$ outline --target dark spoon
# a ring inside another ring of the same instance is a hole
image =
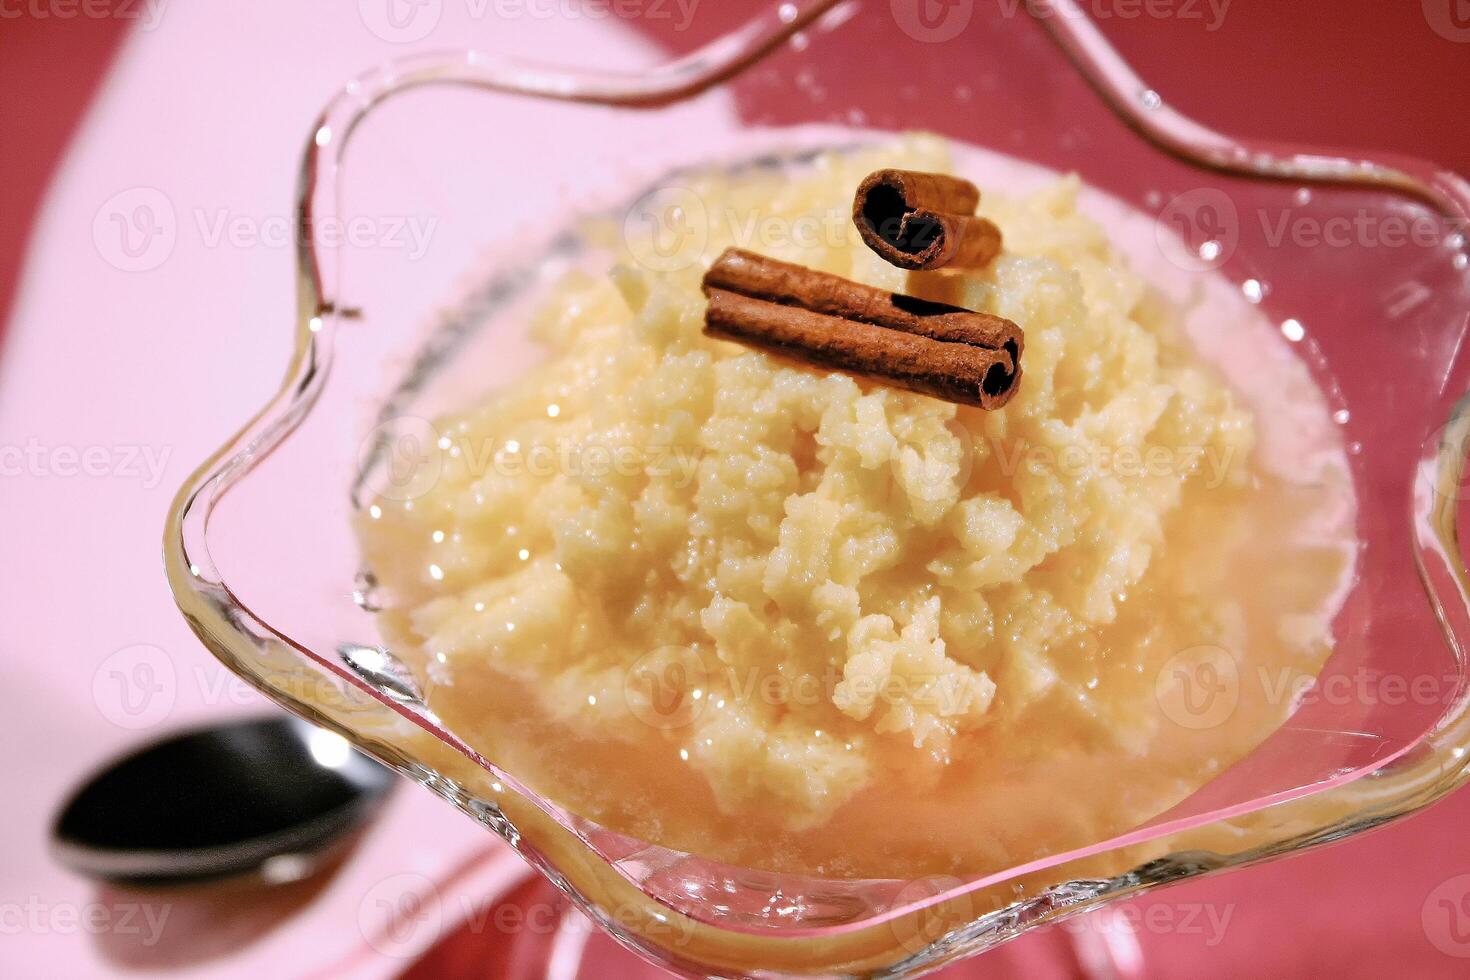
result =
[[[64,806],[53,827],[52,850],[62,864],[83,875],[118,882],[155,885],[257,872],[281,882],[306,876],[374,812],[395,780],[393,773],[355,750],[340,736],[287,715],[205,728],[168,737],[114,762],[83,785]]]

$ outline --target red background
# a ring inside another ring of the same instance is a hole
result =
[[[1405,153],[1431,160],[1463,173],[1470,172],[1470,126],[1466,125],[1465,94],[1470,78],[1470,45],[1446,40],[1428,29],[1421,5],[1413,0],[1232,0],[1218,30],[1207,33],[1197,19],[1124,17],[1129,0],[1093,0],[1087,9],[1112,15],[1099,23],[1143,77],[1185,113],[1232,135],[1279,138],[1296,142]],[[131,21],[115,18],[36,19],[23,16],[0,20],[0,232],[0,317],[8,314],[35,208],[68,140]],[[687,32],[664,31],[656,38],[674,52],[686,51],[743,20],[758,0],[721,0],[702,9]],[[646,19],[631,21],[653,31],[668,22]]]
[[[1114,12],[1101,26],[1145,79],[1188,115],[1230,134],[1411,154],[1470,174],[1470,126],[1466,126],[1465,95],[1470,77],[1470,43],[1455,43],[1430,31],[1418,0],[1233,0],[1218,32],[1204,32],[1197,21],[1120,17],[1127,4],[1097,0],[1088,9]],[[1470,812],[1470,794],[1462,793],[1429,812],[1358,841],[1245,873],[1180,886],[1165,893],[1167,903],[1207,902],[1232,908],[1228,938],[1218,947],[1204,949],[1198,936],[1151,934],[1142,936],[1153,976],[1196,976],[1207,957],[1212,976],[1256,972],[1269,976],[1470,976],[1470,959],[1454,959],[1432,948],[1420,919],[1434,887],[1470,870],[1470,846],[1463,829]],[[114,18],[34,19],[24,15],[0,19],[0,253],[0,316],[7,316],[23,269],[25,246],[41,197],[130,22]],[[687,50],[741,20],[755,4],[749,0],[710,0],[690,32],[656,37],[673,51]]]

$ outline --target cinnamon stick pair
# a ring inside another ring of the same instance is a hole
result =
[[[878,289],[821,272],[732,248],[725,251],[706,273],[702,286],[708,299],[705,333],[804,360],[813,365],[876,378],[898,387],[958,403],[989,409],[1002,407],[1016,391],[1024,336],[1016,324],[1002,318]]]
[[[708,300],[704,332],[824,367],[875,378],[891,385],[953,402],[995,410],[1008,402],[1017,388],[1024,339],[1019,326],[1003,318],[881,290],[835,276],[732,248],[725,251],[706,273],[702,286]],[[1000,232],[992,223],[975,215],[980,191],[969,181],[945,175],[888,169],[874,172],[863,181],[854,198],[853,219],[865,243],[892,265],[912,270],[985,265],[1001,250]]]
[[[909,270],[930,270],[942,267],[975,268],[989,263],[1001,250],[1001,233],[993,223],[975,215],[980,195],[975,185],[967,180],[942,174],[888,169],[872,172],[858,187],[853,204],[853,219],[863,241],[889,264]]]

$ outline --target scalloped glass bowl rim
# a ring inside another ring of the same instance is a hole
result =
[[[534,804],[590,848],[591,844],[564,812],[527,789],[426,716],[387,696],[329,657],[320,656],[254,616],[232,593],[208,559],[207,518],[217,500],[305,418],[325,382],[333,334],[341,317],[333,249],[298,233],[298,344],[283,389],[254,419],[189,478],[172,505],[165,534],[165,561],[176,599],[193,627],[226,665],[289,709],[335,729],[397,769],[409,768],[395,753],[280,693],[250,672],[237,651],[255,648],[260,637],[272,638],[457,751]],[[687,56],[641,74],[581,72],[494,59],[474,51],[414,56],[350,81],[317,119],[301,167],[296,216],[299,231],[335,214],[342,152],[353,130],[377,104],[396,93],[427,84],[461,85],[544,99],[628,106],[657,106],[688,98],[736,75],[838,4],[841,0],[809,0],[772,6],[742,26]],[[1074,0],[1040,0],[1029,7],[1117,114],[1157,147],[1199,166],[1262,178],[1372,186],[1419,198],[1463,226],[1470,221],[1470,184],[1447,170],[1404,157],[1385,162],[1235,141],[1173,111],[1133,73]],[[781,938],[833,934],[869,926],[1012,878],[1186,830],[1204,828],[1242,813],[1313,796],[1406,762],[1406,756],[1422,752],[1431,785],[1416,784],[1370,819],[1348,820],[1309,835],[1230,856],[1192,873],[1243,863],[1355,832],[1426,805],[1470,778],[1470,703],[1458,695],[1434,728],[1394,757],[1290,792],[1167,824],[1155,824],[1096,845],[1030,862],[845,924],[779,931]],[[1454,502],[1441,500],[1419,531],[1449,577],[1442,583],[1464,604],[1470,579],[1457,550]],[[1419,465],[1439,485],[1458,482],[1465,464],[1456,448],[1470,432],[1470,406],[1462,399],[1443,429],[1461,436],[1426,448]],[[1419,569],[1453,645],[1454,628],[1420,554]],[[1148,883],[1136,876],[1122,876],[1077,907],[1095,904],[1117,891]],[[715,928],[748,931],[693,917]]]

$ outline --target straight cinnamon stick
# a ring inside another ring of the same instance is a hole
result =
[[[1015,392],[1024,340],[1020,328],[1006,319],[886,291],[737,249],[728,249],[708,270],[703,285],[708,300],[705,333],[800,359],[815,365],[865,376],[930,396],[989,409],[1002,407]]]
[[[991,222],[974,214],[979,202],[979,191],[971,181],[943,174],[891,169],[874,171],[860,185],[854,197],[853,220],[863,240],[877,255],[897,267],[914,270],[929,270],[943,267],[974,268],[988,264],[1001,250],[1001,231]]]

